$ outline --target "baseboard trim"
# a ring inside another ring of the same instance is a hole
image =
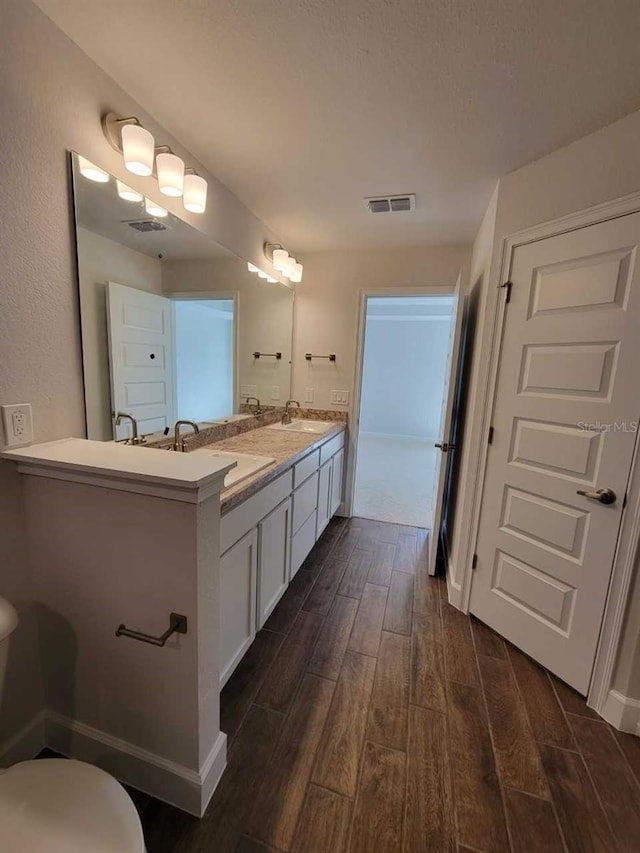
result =
[[[625,696],[618,691],[612,689],[609,692],[603,708],[600,713],[603,718],[618,730],[636,735],[640,735],[640,700],[636,700]]]
[[[221,732],[198,772],[88,725],[48,710],[45,721],[45,738],[47,746],[61,754],[99,766],[121,781],[156,798],[198,817],[202,816],[226,765],[226,735]]]
[[[0,766],[7,767],[19,762],[32,759],[42,751],[46,744],[45,739],[45,724],[46,712],[42,709],[0,749]]]

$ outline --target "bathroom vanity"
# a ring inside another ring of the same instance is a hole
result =
[[[61,753],[102,766],[119,779],[195,815],[202,815],[226,765],[226,735],[220,731],[219,693],[341,502],[345,424],[333,423],[312,427],[315,431],[284,430],[277,424],[249,431],[188,453],[80,439],[67,439],[3,453],[23,473],[29,549],[27,556],[37,598],[46,680],[46,709],[40,722],[42,743]],[[234,479],[234,465],[228,453],[265,456],[275,461],[226,487],[224,478]],[[157,642],[178,617],[183,620],[162,646]]]

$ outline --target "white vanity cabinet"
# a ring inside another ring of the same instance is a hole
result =
[[[253,640],[256,630],[256,610],[255,605],[258,561],[257,556],[258,531],[255,527],[220,557],[220,600],[225,603],[220,612],[220,686],[224,684]]]
[[[220,615],[222,630],[220,672],[221,687],[227,681],[256,634],[264,624],[342,501],[342,478],[345,435],[343,431],[309,453],[270,483],[221,517],[221,555]]]
[[[258,574],[257,629],[261,628],[287,588],[289,581],[292,503],[289,497],[258,524]]]

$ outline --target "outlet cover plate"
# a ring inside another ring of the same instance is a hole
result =
[[[33,443],[33,429],[31,404],[27,403],[19,404],[4,405],[0,407],[2,412],[3,436],[3,440],[5,448],[15,448],[28,446]]]

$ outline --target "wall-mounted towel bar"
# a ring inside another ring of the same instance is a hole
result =
[[[172,634],[176,633],[187,634],[187,617],[183,615],[172,612],[170,615],[170,624],[168,629],[159,637],[128,629],[124,624],[120,624],[115,634],[117,637],[124,636],[146,643],[158,646],[164,646],[167,641]]]
[[[336,362],[336,354],[333,353],[328,355],[318,355],[309,353],[305,353],[305,360],[310,361],[313,359],[327,359],[332,362]]]
[[[255,351],[252,356],[256,359],[263,357],[273,357],[278,360],[282,359],[282,352],[270,353],[266,353]]]

